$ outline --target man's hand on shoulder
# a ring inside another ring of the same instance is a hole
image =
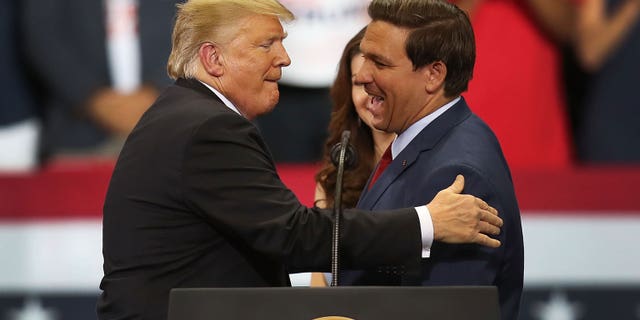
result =
[[[432,218],[434,234],[434,239],[440,241],[448,243],[475,243],[490,247],[498,247],[501,245],[500,241],[492,238],[488,235],[498,235],[503,222],[498,216],[497,210],[489,205],[484,201],[471,195],[460,194],[464,188],[464,176],[458,175],[452,185],[438,193],[435,197],[427,206]]]

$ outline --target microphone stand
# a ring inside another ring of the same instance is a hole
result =
[[[345,159],[347,155],[347,150],[349,146],[350,133],[349,129],[342,132],[342,133],[337,162],[337,171],[336,184],[334,198],[334,219],[333,232],[331,269],[332,279],[330,286],[333,287],[338,286],[339,253],[339,240],[340,218],[342,214],[342,183],[345,164]],[[353,158],[354,158],[354,155],[349,155]]]

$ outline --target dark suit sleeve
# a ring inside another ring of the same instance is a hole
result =
[[[256,128],[246,120],[234,114],[225,114],[206,121],[194,134],[192,142],[186,151],[183,173],[187,204],[230,241],[240,243],[271,258],[288,264],[291,270],[327,270],[329,266],[331,229],[332,223],[330,211],[310,209],[300,204],[296,197],[279,179],[270,155]],[[402,209],[391,212],[387,215],[368,215],[358,211],[346,210],[342,222],[342,247],[345,263],[363,266],[371,266],[379,264],[402,264],[418,260],[420,253],[420,234],[417,216],[413,209]]]
[[[497,264],[503,253],[503,247],[493,249],[474,244],[463,244],[455,245],[434,241],[431,250],[431,257],[423,260],[423,279],[442,279],[444,284],[450,285],[461,284],[489,284],[493,283],[499,268]],[[445,166],[437,168],[425,173],[424,177],[418,180],[414,180],[416,189],[422,192],[407,193],[404,203],[418,203],[432,198],[441,190],[449,186],[458,174],[463,174],[465,178],[465,187],[462,193],[471,194],[481,198],[501,212],[502,208],[496,193],[477,169],[465,165],[449,163]],[[503,241],[503,234],[498,238]]]
[[[434,192],[448,186],[457,174],[463,174],[465,178],[465,185],[463,193],[473,195],[482,199],[498,210],[500,216],[504,222],[500,235],[496,237],[503,244],[498,248],[490,248],[472,244],[465,244],[455,245],[442,243],[436,241],[432,247],[430,258],[423,260],[423,278],[431,279],[430,285],[496,285],[499,289],[501,306],[503,314],[517,314],[523,279],[522,268],[523,259],[521,255],[522,249],[522,239],[519,212],[511,186],[504,186],[504,181],[500,181],[479,169],[467,164],[451,164],[434,170],[430,175],[428,180],[436,187]]]

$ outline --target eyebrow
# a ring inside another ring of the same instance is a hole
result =
[[[285,32],[282,34],[275,34],[271,36],[268,38],[261,40],[263,41],[274,42],[278,41],[282,41],[287,38],[288,34],[289,33]]]
[[[282,41],[288,37],[288,33],[286,32],[285,32],[282,34],[274,35],[268,38],[267,40],[270,41]]]
[[[272,40],[283,40],[287,38],[289,34],[286,31],[281,34],[275,35],[274,35],[268,39]]]

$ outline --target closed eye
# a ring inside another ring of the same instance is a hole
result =
[[[373,60],[374,65],[379,69],[384,68],[390,66],[384,63],[379,61]]]

